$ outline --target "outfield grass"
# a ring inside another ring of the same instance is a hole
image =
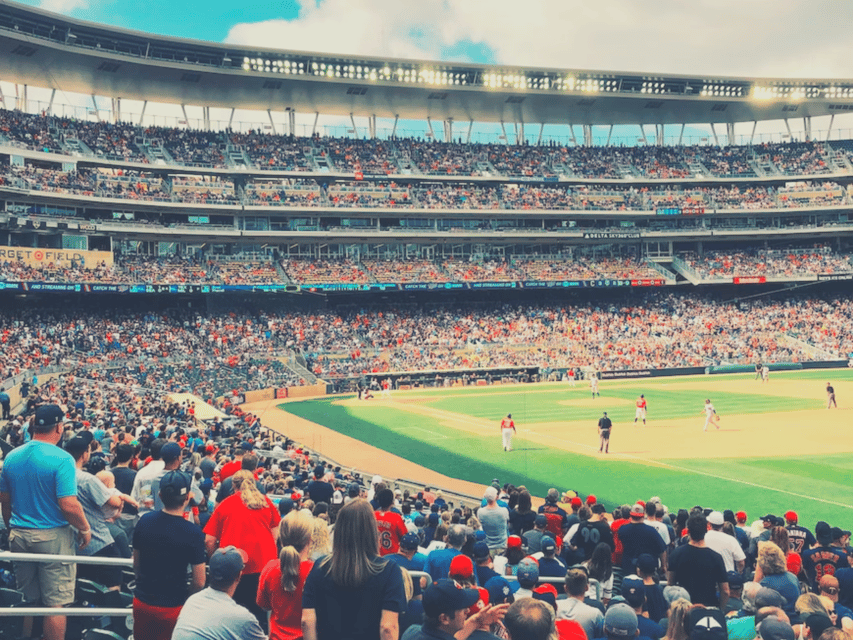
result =
[[[751,518],[795,509],[809,526],[821,518],[839,526],[853,521],[853,458],[846,434],[838,434],[838,454],[797,456],[797,441],[785,448],[786,455],[768,458],[750,455],[750,451],[733,451],[731,457],[706,460],[700,456],[683,459],[666,459],[643,453],[643,460],[586,455],[548,446],[539,438],[516,436],[512,454],[503,454],[497,425],[501,416],[511,412],[518,425],[589,422],[590,438],[594,440],[595,425],[604,407],[616,423],[632,423],[634,415],[633,401],[640,392],[648,395],[650,420],[695,419],[695,424],[683,437],[696,439],[696,447],[701,447],[702,405],[710,391],[696,388],[696,377],[602,383],[603,397],[591,402],[587,386],[541,385],[454,388],[395,393],[395,401],[418,396],[418,405],[434,415],[423,415],[386,404],[342,404],[335,398],[286,403],[280,408],[452,477],[486,485],[493,478],[527,486],[534,495],[543,496],[549,487],[573,489],[584,495],[592,493],[609,506],[659,494],[669,507],[706,506],[747,510]],[[753,375],[703,377],[712,388],[716,381],[743,381],[743,393],[713,390],[713,403],[727,414],[762,416],[773,412],[821,409],[826,405],[820,393],[826,380],[853,381],[853,370],[773,373],[771,379],[794,379],[817,389],[814,399],[754,394]],[[462,427],[449,425],[440,417],[454,415]],[[804,428],[802,438],[810,437]]]

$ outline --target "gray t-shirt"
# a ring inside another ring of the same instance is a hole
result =
[[[509,512],[506,508],[498,506],[491,508],[487,506],[480,508],[477,512],[477,516],[486,535],[486,543],[490,549],[506,548],[508,535],[507,528],[507,524],[509,520]]]
[[[92,532],[91,542],[83,549],[77,552],[83,555],[91,556],[114,542],[114,538],[110,534],[102,508],[112,498],[112,493],[103,482],[88,472],[77,468],[76,475],[78,497]]]
[[[180,613],[171,640],[266,640],[267,636],[263,632],[255,616],[244,607],[238,604],[226,593],[208,587],[188,598]]]
[[[604,617],[600,610],[594,607],[588,605],[574,598],[563,599],[557,601],[557,619],[567,619],[577,621],[584,629],[588,638],[601,638],[603,635],[603,629]]]

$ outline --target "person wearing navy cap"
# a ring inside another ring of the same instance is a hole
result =
[[[426,589],[423,596],[424,622],[421,627],[411,627],[403,636],[402,640],[454,640],[458,637],[468,638],[479,627],[500,619],[508,608],[508,604],[495,607],[488,606],[466,619],[467,612],[481,598],[478,589],[463,589],[451,580],[442,579],[435,582]]]
[[[419,545],[419,539],[417,534],[411,532],[406,534],[400,539],[398,552],[385,556],[386,559],[394,562],[409,571],[424,571],[427,556],[418,551]],[[414,593],[413,597],[419,598],[422,590],[422,579],[413,579]]]

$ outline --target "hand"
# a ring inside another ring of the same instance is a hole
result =
[[[466,622],[471,622],[477,625],[477,627],[495,624],[503,619],[510,606],[509,604],[503,604],[499,605],[489,605],[476,614],[470,617]]]
[[[125,494],[121,494],[121,498],[124,502],[133,506],[134,507],[138,508],[139,506],[138,502],[131,497],[132,496]]]
[[[91,541],[92,535],[91,529],[84,531],[78,531],[78,545],[79,549],[83,549],[88,546]]]

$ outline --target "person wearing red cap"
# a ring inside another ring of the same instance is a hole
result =
[[[462,586],[466,588],[470,588],[475,586],[476,582],[474,575],[474,566],[472,561],[468,556],[460,554],[454,557],[451,561],[448,576],[451,580],[456,580]]]
[[[591,506],[597,503],[597,499],[595,495],[591,494],[587,496],[586,501],[587,506]]]
[[[798,554],[813,547],[817,542],[814,536],[810,530],[804,527],[798,525],[798,514],[791,510],[784,514],[787,529],[792,551]]]

